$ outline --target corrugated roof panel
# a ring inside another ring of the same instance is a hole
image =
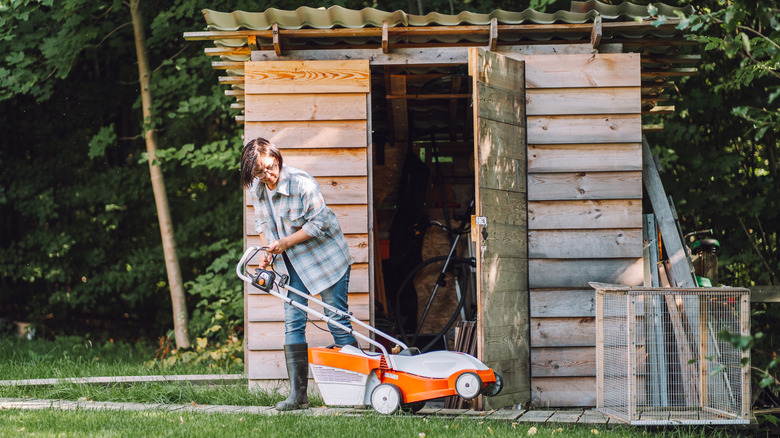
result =
[[[571,1],[571,12],[584,13],[595,11],[605,19],[614,20],[621,18],[632,20],[636,18],[651,19],[647,5],[640,5],[629,2],[624,2],[619,5],[614,5],[606,4],[596,0],[591,0],[587,1]],[[673,7],[660,2],[651,4],[658,10],[658,15],[673,18],[677,17],[675,11],[681,12],[685,15],[689,15],[695,12],[694,7],[690,5],[683,7]]]
[[[294,10],[283,10],[270,8],[262,12],[247,12],[243,11],[221,12],[206,9],[202,10],[209,29],[213,31],[232,31],[244,29],[253,30],[266,30],[271,29],[273,24],[277,23],[281,29],[299,29],[303,28],[326,29],[337,27],[354,28],[371,27],[381,27],[383,21],[388,21],[388,26],[407,26],[407,15],[403,11],[387,12],[371,8],[365,8],[361,10],[355,10],[344,8],[340,6],[332,6],[328,8],[313,8],[304,6]]]
[[[389,27],[424,26],[487,25],[495,17],[499,24],[509,25],[522,24],[551,24],[558,23],[575,24],[589,22],[599,15],[608,20],[629,21],[639,18],[649,19],[648,7],[627,2],[617,5],[609,5],[596,0],[585,1],[572,1],[571,11],[560,10],[554,13],[544,13],[529,9],[519,12],[515,11],[495,10],[489,13],[478,13],[463,11],[456,15],[451,15],[434,12],[423,15],[408,14],[400,10],[389,12],[371,8],[355,10],[337,6],[327,8],[313,8],[304,6],[294,10],[283,10],[270,8],[262,12],[248,12],[244,11],[222,12],[206,9],[202,10],[209,29],[213,31],[266,30],[271,29],[273,24],[277,23],[281,29],[294,29],[311,28],[316,29],[381,27],[383,22],[387,22]],[[694,12],[692,5],[684,8],[673,7],[660,3],[654,3],[659,15],[676,17],[675,10],[688,15]]]

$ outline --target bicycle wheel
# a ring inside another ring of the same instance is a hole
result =
[[[460,314],[467,297],[470,292],[470,267],[474,265],[474,261],[468,258],[440,256],[428,259],[413,269],[404,280],[399,290],[403,291],[408,287],[414,287],[418,302],[418,313],[415,317],[417,321],[415,333],[408,333],[403,328],[403,324],[399,324],[399,330],[401,339],[410,346],[415,346],[419,338],[428,338],[432,336],[433,340],[420,350],[425,351],[429,348],[451,328],[454,323],[460,319]],[[400,308],[400,293],[396,298],[396,309]],[[403,315],[396,314],[399,321],[403,319]]]

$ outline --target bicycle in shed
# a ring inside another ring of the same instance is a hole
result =
[[[427,296],[427,300],[417,322],[415,332],[410,334],[399,324],[399,337],[410,346],[416,346],[418,341],[424,339],[429,341],[423,346],[418,348],[424,353],[442,341],[446,350],[450,330],[457,321],[472,321],[476,315],[476,281],[475,274],[476,260],[473,256],[461,257],[456,254],[461,237],[471,232],[471,217],[474,207],[474,199],[472,199],[468,207],[460,217],[460,225],[456,228],[438,221],[431,221],[429,225],[437,227],[446,232],[451,243],[447,255],[437,256],[426,259],[412,270],[401,284],[399,290],[403,291],[408,287],[415,287],[418,296]],[[398,313],[401,294],[397,294],[395,306],[397,319],[402,317]],[[445,221],[450,222],[447,214]],[[442,314],[445,321],[442,325]]]

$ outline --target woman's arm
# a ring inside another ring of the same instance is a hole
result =
[[[311,238],[313,236],[308,235],[302,228],[291,235],[287,236],[275,241],[266,246],[268,246],[267,252],[271,254],[280,254],[286,250],[290,247],[305,241]]]

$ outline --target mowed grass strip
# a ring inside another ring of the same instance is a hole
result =
[[[170,367],[164,368],[148,365],[158,353],[154,345],[149,344],[106,341],[95,341],[73,335],[52,340],[40,339],[28,340],[15,337],[0,337],[0,380],[52,379],[78,377],[130,376],[192,374],[239,374],[243,372],[243,366],[217,367],[212,363],[184,364],[178,363]]]
[[[259,436],[266,437],[324,437],[329,436],[362,438],[391,437],[431,438],[436,437],[527,437],[639,437],[712,437],[717,438],[730,436],[726,430],[682,427],[659,429],[632,428],[619,426],[536,425],[525,423],[471,419],[424,418],[411,415],[384,416],[368,413],[358,416],[349,416],[329,414],[318,416],[289,413],[277,415],[175,412],[157,410],[143,411],[62,411],[49,409],[30,411],[7,409],[0,412],[0,436],[9,437],[122,437],[126,436],[169,437]]]
[[[99,385],[66,383],[49,386],[14,386],[0,387],[0,398],[21,398],[81,401],[101,401],[172,404],[194,404],[253,406],[273,406],[286,397],[285,389],[280,388],[275,391],[264,391],[250,390],[247,383],[241,383],[225,385],[198,385],[185,383],[156,383]],[[319,398],[311,396],[314,407],[323,401]]]

